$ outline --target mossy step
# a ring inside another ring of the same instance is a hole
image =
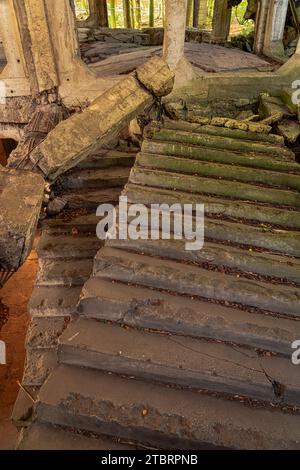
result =
[[[265,203],[272,205],[278,205],[289,206],[292,208],[300,208],[300,196],[299,192],[288,190],[260,187],[251,184],[206,178],[198,176],[186,175],[156,170],[149,170],[142,168],[134,167],[131,172],[129,181],[136,184],[156,188],[172,189],[176,191],[184,191],[192,193],[205,194],[230,198],[236,200],[251,201]]]
[[[60,365],[50,376],[40,392],[36,412],[38,421],[54,425],[61,425],[72,428],[137,441],[143,445],[165,449],[218,449],[222,448],[253,449],[300,449],[299,416],[281,411],[248,407],[238,401],[230,401],[185,390],[174,389],[163,386],[118,377],[87,369]]]
[[[249,141],[259,142],[263,142],[276,145],[282,146],[284,145],[284,141],[283,137],[273,134],[267,134],[257,133],[249,131],[245,131],[237,129],[231,129],[224,127],[220,127],[209,125],[201,125],[194,123],[190,123],[186,121],[177,121],[173,120],[165,119],[164,124],[164,129],[176,130],[189,132],[209,135],[216,136],[220,136]]]
[[[196,161],[184,158],[172,157],[161,155],[156,155],[144,153],[140,153],[137,157],[137,165],[144,167],[175,172],[183,174],[196,174],[201,176],[235,181],[248,182],[269,185],[297,190],[300,192],[300,175],[294,175],[272,171],[266,171],[261,169],[245,168],[237,166],[225,165],[217,163]]]
[[[276,317],[243,310],[184,296],[177,295],[163,291],[92,277],[84,284],[78,308],[78,314],[84,318],[109,321],[139,328],[148,329],[188,336],[226,341],[275,352],[290,359],[291,351],[291,345],[295,337],[300,337],[300,322],[293,319]]]
[[[231,151],[224,149],[217,149],[205,148],[198,146],[193,146],[169,142],[161,142],[148,140],[144,140],[142,147],[142,152],[146,154],[155,154],[173,157],[179,157],[187,159],[219,163],[230,165],[235,165],[235,168],[239,166],[243,167],[256,168],[264,170],[269,170],[289,173],[300,173],[300,166],[297,162],[293,162],[255,154],[249,154],[241,152]]]
[[[224,267],[238,271],[242,274],[257,274],[260,276],[268,276],[280,280],[284,279],[290,282],[300,283],[300,259],[286,257],[269,253],[256,252],[251,249],[242,249],[222,244],[222,245],[205,241],[202,250],[190,251],[185,250],[185,240],[152,240],[136,240],[134,246],[130,240],[107,240],[106,246],[116,248],[127,250],[152,256],[158,256],[164,258],[191,263],[197,265],[207,263],[212,266],[219,267],[222,271]],[[223,237],[226,239],[226,232]]]
[[[70,173],[65,175],[60,181],[61,187],[66,189],[83,188],[107,188],[119,186],[121,187],[125,185],[129,176],[130,168],[124,168],[93,169],[79,170],[75,170]]]
[[[59,339],[58,360],[60,364],[80,366],[154,382],[172,384],[186,388],[238,395],[264,401],[273,402],[278,402],[269,376],[279,384],[287,384],[281,398],[281,402],[293,405],[300,405],[300,377],[294,374],[294,367],[290,359],[271,356],[257,356],[254,350],[228,345],[223,343],[172,335],[165,335],[133,329],[125,329],[117,325],[106,324],[93,320],[78,319],[70,324]]]
[[[259,156],[268,155],[274,158],[279,158],[282,160],[294,161],[295,157],[292,151],[284,147],[281,147],[277,145],[272,145],[269,143],[264,144],[253,141],[246,141],[239,139],[239,140],[228,137],[195,133],[183,131],[162,128],[159,130],[153,130],[152,140],[159,141],[175,142],[200,146],[206,148],[217,148],[240,152],[251,153]]]
[[[183,295],[196,296],[214,300],[228,302],[246,306],[250,308],[258,308],[277,313],[299,317],[299,309],[300,291],[295,287],[275,284],[253,280],[208,270],[174,261],[167,260],[105,247],[97,253],[94,262],[94,275],[106,279],[132,283],[146,287],[161,289]]]
[[[171,205],[179,201],[183,204],[204,204],[205,214],[212,217],[217,216],[232,218],[257,222],[266,225],[263,229],[267,230],[269,224],[295,229],[300,229],[300,212],[296,211],[291,211],[274,207],[270,207],[263,204],[259,205],[254,203],[228,200],[200,194],[193,194],[186,192],[174,191],[166,189],[162,189],[145,187],[133,184],[127,184],[123,193],[128,198],[128,202],[133,203],[142,203],[147,205],[165,203]]]

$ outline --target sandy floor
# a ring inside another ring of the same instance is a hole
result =
[[[21,381],[22,377],[25,354],[24,344],[29,318],[27,311],[27,305],[33,289],[37,271],[37,257],[34,250],[29,258],[19,271],[12,277],[0,292],[0,298],[5,306],[9,309],[9,314],[7,323],[5,323],[0,332],[0,339],[6,343],[7,357],[7,365],[0,365],[0,449],[13,449],[17,438],[17,431],[10,421],[10,417],[18,391],[18,387],[17,380]]]

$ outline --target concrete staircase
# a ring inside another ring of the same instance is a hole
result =
[[[103,202],[118,204],[118,198],[129,177],[130,169],[134,164],[136,153],[135,149],[126,151],[117,149],[111,150],[102,149],[93,154],[75,168],[59,179],[53,190],[57,197],[63,197],[67,202],[64,210],[58,216],[46,218],[43,224],[42,234],[37,250],[39,261],[39,269],[36,283],[29,306],[29,312],[32,318],[27,335],[26,344],[27,353],[22,386],[35,398],[40,387],[57,363],[57,351],[58,339],[76,312],[76,307],[83,285],[89,278],[92,272],[93,258],[103,243],[96,236],[96,226],[97,220],[95,214],[97,206]],[[24,390],[20,390],[13,414],[13,420],[19,427],[27,425],[32,416],[32,401]]]
[[[58,364],[41,388],[35,410],[35,424],[23,434],[20,448],[43,448],[44,437],[39,443],[40,433],[57,437],[62,431],[68,434],[69,443],[75,429],[87,438],[98,438],[99,449],[103,444],[103,436],[139,446],[173,449],[231,448],[238,449],[300,449],[300,377],[291,361],[292,342],[300,338],[299,308],[300,302],[300,167],[280,136],[167,120],[163,127],[153,124],[145,131],[146,138],[124,191],[130,203],[205,203],[205,246],[202,251],[187,252],[181,240],[110,240],[96,255],[93,266],[93,276],[85,282],[77,309],[78,318],[69,324],[59,339]],[[75,290],[85,279],[85,275],[76,277]],[[51,275],[51,264],[47,268],[47,277]]]

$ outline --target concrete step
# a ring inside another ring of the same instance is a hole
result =
[[[67,208],[72,209],[80,209],[85,208],[91,210],[96,210],[99,205],[106,203],[115,205],[118,201],[123,185],[116,185],[118,186],[113,188],[99,189],[77,189],[73,191],[70,190],[66,192],[63,189],[61,190],[64,197],[68,202]]]
[[[28,328],[26,338],[26,349],[55,349],[58,344],[58,339],[67,326],[69,322],[69,318],[64,316],[62,317],[58,316],[48,317],[36,317],[32,319]]]
[[[30,393],[37,390],[44,383],[46,379],[53,370],[57,365],[57,353],[56,349],[37,349],[29,348],[26,352],[26,357],[22,382],[23,387]]]
[[[103,436],[97,437],[94,435],[86,436],[78,431],[66,430],[60,427],[55,426],[51,426],[51,424],[33,423],[30,428],[22,430],[18,440],[17,447],[18,450],[27,451],[51,450],[55,451],[64,450],[77,450],[94,451],[98,450],[105,451],[110,451],[133,450],[135,447],[125,444],[118,443],[117,440],[113,440]]]
[[[162,449],[177,448],[191,449],[212,448],[267,449],[300,449],[299,416],[273,409],[255,408],[249,407],[238,401],[229,401],[195,392],[171,388],[118,377],[87,369],[60,365],[51,375],[40,391],[37,409],[37,417],[40,422],[62,425],[113,436],[123,439],[131,439],[143,444],[158,447]]]
[[[39,269],[36,282],[37,286],[69,286],[67,287],[76,286],[82,286],[86,280],[90,277],[93,265],[93,261],[91,258],[75,259],[67,259],[61,258],[58,260],[54,258],[50,259],[39,259]]]
[[[37,317],[70,316],[74,314],[81,290],[81,286],[72,287],[68,286],[35,286],[29,304],[29,312],[32,317]]]
[[[206,194],[239,200],[258,202],[274,205],[279,205],[288,206],[292,208],[300,208],[300,195],[298,191],[291,191],[280,189],[261,187],[252,184],[207,178],[198,176],[186,175],[158,170],[149,170],[144,168],[134,167],[131,172],[130,178],[130,182],[138,185],[156,188],[172,189],[178,191],[184,191],[199,194]]]
[[[97,253],[94,263],[94,275],[102,278],[141,285],[147,287],[165,290],[183,295],[196,296],[219,301],[228,302],[249,307],[254,307],[272,312],[299,317],[299,288],[253,280],[203,269],[196,266],[187,265],[177,262],[146,256],[105,247]]]
[[[274,171],[300,173],[300,165],[295,161],[278,158],[274,158],[270,155],[258,155],[251,152],[247,153],[240,151],[236,151],[219,148],[209,148],[193,145],[175,143],[169,142],[149,140],[144,140],[142,147],[142,152],[146,154],[171,156],[184,158],[186,160],[193,160],[197,161],[221,163],[228,165],[232,165],[244,167],[255,168]]]
[[[226,341],[261,349],[272,351],[288,358],[291,356],[291,344],[300,334],[300,322],[291,319],[259,314],[254,311],[250,313],[247,311],[197,299],[173,294],[168,292],[120,283],[94,277],[85,282],[78,307],[78,314],[84,318],[109,321],[139,328],[163,331],[186,336],[197,337]]]
[[[196,265],[204,265],[208,264],[211,268],[217,267],[223,272],[225,267],[231,269],[247,277],[255,275],[271,277],[280,281],[286,280],[289,282],[300,283],[300,259],[286,257],[269,253],[259,252],[247,249],[243,249],[216,243],[205,242],[202,250],[192,251],[185,250],[185,240],[148,240],[135,240],[134,244],[129,240],[107,240],[106,246],[116,248],[127,250],[152,256],[157,256]]]
[[[151,134],[152,140],[159,141],[163,141],[175,143],[187,144],[200,146],[204,148],[216,148],[246,153],[250,153],[254,156],[272,156],[273,159],[278,158],[281,160],[295,161],[295,157],[292,151],[285,147],[278,146],[271,143],[258,142],[232,138],[224,135],[217,135],[201,134],[193,132],[176,130],[162,128],[160,129],[151,129]]]
[[[133,328],[123,328],[117,325],[111,325],[96,321],[80,319],[70,324],[59,339],[58,358],[59,363],[63,364],[80,366],[132,377],[139,379],[176,385],[181,387],[247,397],[255,400],[294,405],[300,405],[300,378],[294,374],[294,366],[289,358],[282,358],[271,356],[259,356],[254,349],[248,349],[223,343],[172,335],[160,334],[137,330]]]
[[[297,175],[274,171],[258,170],[254,168],[248,168],[232,165],[209,162],[205,162],[171,156],[149,154],[145,153],[140,153],[137,157],[137,164],[142,167],[174,172],[176,173],[197,175],[210,178],[217,178],[227,180],[258,184],[297,190],[300,191],[300,175]]]
[[[179,201],[183,204],[204,204],[205,214],[213,216],[246,220],[250,221],[295,229],[300,229],[300,211],[282,209],[261,204],[257,204],[240,201],[235,201],[199,194],[161,189],[155,188],[143,187],[133,184],[127,184],[124,191],[124,195],[126,195],[129,203],[142,203],[147,205],[154,204],[161,204],[161,200],[170,205]]]
[[[72,170],[72,172],[67,173],[61,181],[61,186],[66,189],[83,188],[113,188],[118,186],[123,187],[127,182],[130,172],[130,168],[124,167],[126,168],[118,168],[96,169],[94,168],[82,170]]]
[[[260,143],[266,143],[275,145],[280,146],[284,146],[284,140],[282,137],[275,134],[267,134],[259,133],[237,129],[232,129],[224,127],[219,127],[211,125],[201,125],[196,123],[192,123],[185,121],[180,120],[176,121],[175,120],[165,119],[164,124],[164,128],[177,131],[182,131],[215,136],[226,137],[239,140],[252,141]]]
[[[51,233],[44,231],[39,244],[37,248],[37,252],[39,259],[50,259],[69,258],[67,259],[76,258],[93,258],[96,253],[101,247],[103,245],[103,241],[99,240],[96,236],[96,229],[94,229],[94,234],[89,236],[80,235],[72,236],[71,232],[63,234]],[[75,228],[73,224],[71,228]]]
[[[118,150],[109,150],[103,149],[96,153],[89,156],[83,161],[77,165],[76,169],[100,169],[116,167],[132,167],[135,161],[135,157],[139,150],[140,149],[136,149],[136,152],[126,152]]]

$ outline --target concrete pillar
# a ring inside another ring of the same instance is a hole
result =
[[[214,8],[213,21],[212,41],[215,43],[219,43],[221,44],[226,42],[229,35],[230,29],[232,8],[228,6],[228,0],[215,0]]]
[[[284,30],[287,14],[289,0],[269,0],[269,8],[267,24],[265,36],[264,50],[263,51],[266,55],[281,58],[279,57],[284,57],[284,51],[282,39],[283,39]]]
[[[164,58],[167,62],[172,70],[176,69],[176,67],[181,59],[183,58],[184,54],[185,34],[186,22],[187,0],[165,0],[165,28],[164,41],[163,54]]]

